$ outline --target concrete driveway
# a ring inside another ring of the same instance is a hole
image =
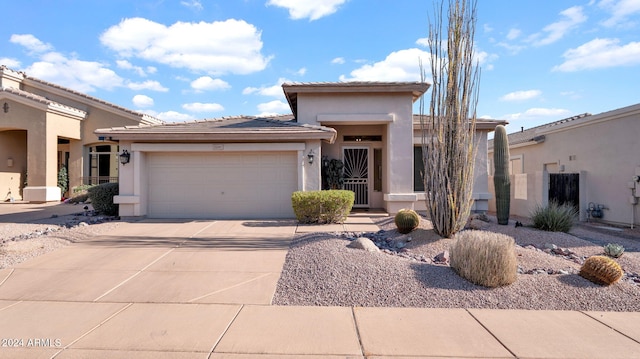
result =
[[[145,220],[138,222],[121,224],[117,231],[66,247],[18,265],[14,268],[0,270],[0,339],[13,338],[18,340],[0,343],[0,357],[49,357],[61,351],[60,357],[91,357],[111,355],[101,350],[120,350],[114,356],[132,357],[125,350],[134,350],[145,358],[147,354],[138,351],[154,351],[148,357],[207,357],[228,326],[245,304],[270,305],[290,242],[296,230],[295,221],[203,221],[193,220],[161,221]]]
[[[290,241],[295,234],[314,231],[375,230],[370,219],[355,216],[342,226],[296,226],[293,221],[145,221],[121,224],[117,231],[66,247],[9,269],[0,270],[0,358],[196,358],[201,359],[356,358],[637,358],[640,351],[640,313],[463,309],[270,306]]]

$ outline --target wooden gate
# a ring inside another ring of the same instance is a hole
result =
[[[568,204],[574,206],[578,211],[579,207],[579,174],[566,174],[550,174],[549,183],[549,201],[555,200],[558,204]]]

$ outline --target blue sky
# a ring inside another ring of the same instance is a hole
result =
[[[429,51],[425,41],[434,3],[428,0],[78,0],[22,0],[7,2],[3,7],[4,18],[0,31],[0,63],[29,75],[80,91],[116,104],[153,115],[170,122],[238,115],[262,115],[290,112],[280,86],[282,82],[363,81],[419,81],[418,58],[428,63]],[[478,116],[510,121],[509,132],[587,112],[594,114],[640,103],[640,0],[479,0],[475,43],[482,74],[479,90]]]

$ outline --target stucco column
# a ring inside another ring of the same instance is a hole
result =
[[[386,176],[387,180],[384,187],[384,199],[386,211],[391,214],[397,213],[401,208],[414,208],[414,202],[417,201],[417,196],[413,189],[413,128],[411,106],[410,98],[408,100],[407,111],[396,113],[393,122],[388,124],[386,132],[387,139],[385,151],[387,160],[386,164]]]
[[[82,141],[76,140],[71,140],[70,143],[69,162],[68,166],[69,186],[69,190],[71,195],[73,196],[73,188],[82,185],[82,177],[84,176],[84,172],[83,149]]]
[[[59,201],[61,198],[61,192],[57,184],[57,136],[55,131],[49,131],[44,125],[42,127],[28,131],[27,136],[27,171],[28,184],[23,191],[23,200],[31,202],[38,202]]]

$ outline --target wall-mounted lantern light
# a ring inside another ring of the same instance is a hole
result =
[[[7,161],[7,167],[12,167],[14,166],[14,162],[13,158],[8,158]]]
[[[119,154],[119,159],[121,164],[124,165],[125,165],[130,162],[130,154],[127,150],[123,150],[123,152]]]
[[[308,161],[309,164],[313,164],[314,160],[314,155],[315,157],[313,150],[312,148],[307,155]]]
[[[8,113],[9,111],[9,105],[6,101],[3,106],[4,113]]]

